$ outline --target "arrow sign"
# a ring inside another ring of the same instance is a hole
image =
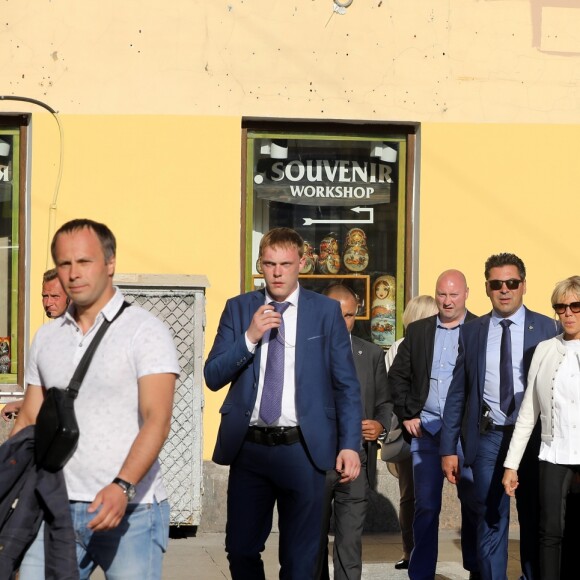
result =
[[[374,223],[374,208],[365,208],[356,206],[358,207],[351,208],[351,211],[358,213],[364,212],[368,212],[369,216],[368,219],[356,220],[318,220],[310,218],[304,218],[303,226],[309,226],[315,224],[334,224],[345,223],[353,224]]]

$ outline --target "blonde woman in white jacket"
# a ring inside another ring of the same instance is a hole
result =
[[[540,476],[540,570],[542,579],[551,580],[560,578],[561,550],[564,527],[567,494],[575,475],[580,472],[580,276],[573,276],[556,284],[551,300],[564,332],[556,337],[538,344],[533,357],[528,376],[528,384],[504,464],[505,470],[502,483],[508,496],[513,496],[518,485],[517,469],[539,415],[541,422],[541,444],[539,456]]]

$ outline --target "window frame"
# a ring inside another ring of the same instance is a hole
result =
[[[416,166],[419,124],[405,124],[370,122],[331,121],[327,122],[302,120],[297,121],[250,118],[243,118],[242,123],[242,175],[240,260],[241,282],[241,292],[245,292],[254,288],[255,275],[252,270],[253,232],[253,176],[248,164],[252,161],[252,152],[248,150],[248,144],[255,136],[289,139],[303,137],[307,135],[318,138],[371,139],[395,137],[402,140],[405,145],[405,162],[401,166],[400,178],[405,181],[401,192],[400,190],[397,241],[397,273],[396,322],[396,338],[403,337],[402,313],[407,302],[413,294],[415,268],[413,264],[415,232],[414,227],[415,205],[414,195],[416,190],[417,170]],[[359,319],[368,319],[368,314],[360,312]],[[400,231],[400,224],[404,222],[404,232]]]
[[[18,189],[18,216],[12,220],[17,224],[18,231],[17,270],[16,278],[18,291],[12,303],[16,310],[16,349],[11,343],[11,353],[12,359],[16,358],[16,373],[9,373],[15,378],[8,380],[0,380],[0,394],[13,394],[15,385],[24,385],[24,358],[27,333],[25,324],[27,319],[26,312],[27,281],[26,274],[28,233],[27,228],[27,204],[28,192],[27,188],[29,135],[30,115],[18,113],[0,113],[0,131],[9,131],[18,136],[18,151],[14,150],[13,155],[18,155],[18,174],[12,186]]]

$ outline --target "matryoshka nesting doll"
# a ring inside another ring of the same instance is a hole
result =
[[[324,260],[318,259],[318,269],[320,273],[324,274],[328,274],[335,275],[339,273],[341,265],[340,254],[328,254]]]
[[[363,229],[358,227],[356,228],[352,228],[347,232],[345,240],[345,246],[349,246],[358,245],[367,246],[367,240],[366,235]]]
[[[344,265],[346,269],[352,272],[359,273],[365,270],[369,262],[369,257],[365,232],[360,228],[353,228],[346,233],[345,244],[343,258]]]
[[[396,319],[396,285],[395,278],[390,275],[383,275],[376,279],[373,285],[371,300],[371,334],[373,342],[382,347],[390,347],[395,341]]]
[[[314,274],[318,257],[314,252],[314,248],[309,242],[305,240],[304,243],[304,252],[305,262],[299,273],[303,275]]]
[[[340,270],[341,261],[340,258],[338,240],[337,234],[331,232],[326,236],[323,239],[320,244],[320,251],[318,259],[318,269],[321,274],[337,274]]]
[[[10,373],[11,363],[10,341],[10,337],[0,337],[0,373],[5,374]]]

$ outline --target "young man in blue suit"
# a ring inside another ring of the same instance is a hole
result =
[[[503,465],[525,389],[528,370],[535,347],[541,341],[555,336],[557,329],[554,320],[529,310],[522,304],[526,289],[526,271],[522,260],[513,254],[503,253],[489,257],[485,265],[486,292],[493,306],[492,312],[464,325],[460,334],[458,359],[445,405],[440,449],[443,470],[450,483],[458,483],[461,474],[455,449],[461,434],[465,465],[472,467],[476,491],[481,507],[477,536],[479,569],[484,580],[505,580],[507,576],[509,517],[509,499],[502,487]],[[538,469],[539,435],[538,431],[530,440],[520,469],[526,472],[524,484],[517,489],[516,496],[520,533],[521,576],[527,580],[538,580]]]
[[[321,545],[324,509],[325,471],[335,468],[344,483],[352,481],[359,475],[362,409],[359,384],[354,365],[349,335],[338,302],[299,287],[298,276],[304,261],[302,238],[290,228],[274,228],[262,238],[259,252],[266,288],[228,300],[220,321],[217,335],[204,369],[206,383],[214,392],[232,383],[221,409],[221,422],[213,459],[218,464],[230,465],[227,508],[226,549],[233,580],[265,580],[261,553],[271,529],[274,504],[278,510],[280,578],[287,580],[313,579]]]

